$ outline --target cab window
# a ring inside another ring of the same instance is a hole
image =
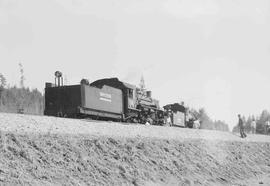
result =
[[[128,89],[128,97],[133,99],[133,89]]]

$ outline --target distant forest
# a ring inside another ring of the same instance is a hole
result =
[[[256,133],[259,134],[268,134],[266,126],[266,122],[269,121],[270,121],[270,114],[267,110],[263,110],[260,116],[256,116],[256,118],[253,114],[253,116],[243,117],[245,132],[250,133],[251,131],[251,125],[252,119],[255,119],[256,125]],[[239,132],[239,128],[237,124],[233,129],[233,132]]]
[[[195,118],[199,119],[201,123],[200,128],[201,129],[215,130],[224,131],[229,131],[228,123],[227,125],[224,121],[216,120],[212,120],[208,115],[205,109],[203,108],[202,108],[198,110],[192,109],[191,110],[191,111],[195,117]]]
[[[19,113],[34,114],[42,115],[43,114],[44,104],[44,99],[42,93],[37,90],[38,89],[31,90],[28,88],[18,88],[15,86],[11,87],[4,88],[2,86],[0,89],[0,111],[3,112]]]
[[[24,84],[25,79],[24,74],[24,72],[22,64],[20,62],[19,66],[20,74],[20,87],[12,86],[8,85],[7,81],[4,75],[0,73],[0,112],[19,113],[34,114],[41,115],[43,114],[44,106],[44,97],[41,92],[37,89],[30,90],[30,89],[25,87]]]

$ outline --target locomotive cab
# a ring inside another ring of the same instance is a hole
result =
[[[137,95],[136,90],[136,86],[128,84],[123,82],[126,88],[124,90],[125,97],[126,103],[126,112],[124,120],[127,122],[137,123],[139,120],[138,118],[139,114],[139,110],[137,109],[136,100]]]
[[[126,91],[127,103],[128,109],[135,109],[136,107],[136,87],[128,84],[126,83],[124,83],[126,87]]]

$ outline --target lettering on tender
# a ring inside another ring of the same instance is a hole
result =
[[[100,92],[100,100],[107,101],[107,102],[111,102],[111,96],[112,98],[111,94],[106,93],[102,92]]]

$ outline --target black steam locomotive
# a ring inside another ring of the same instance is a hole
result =
[[[158,100],[152,98],[151,91],[147,91],[143,88],[139,88],[133,85],[120,81],[116,78],[101,79],[90,83],[84,78],[79,85],[63,85],[62,73],[58,71],[55,74],[55,83],[46,83],[45,94],[45,108],[44,113],[45,115],[62,117],[77,118],[90,118],[100,120],[110,120],[134,123],[147,123],[157,125],[162,125],[167,123],[185,127],[185,107],[179,104],[171,104],[164,106],[164,110],[160,108]]]

